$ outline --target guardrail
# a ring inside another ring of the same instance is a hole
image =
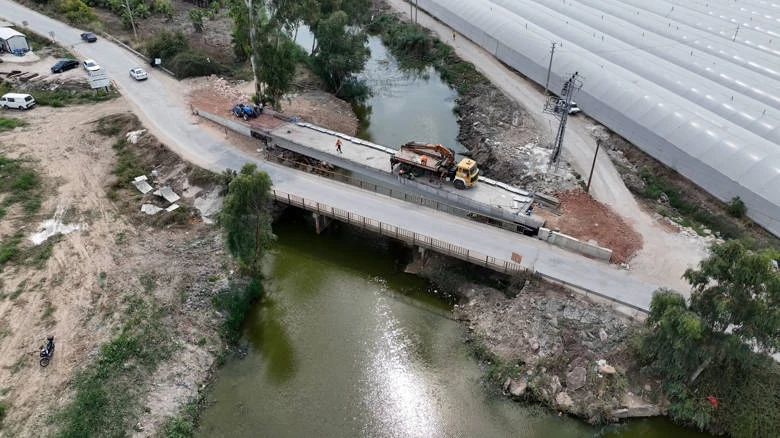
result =
[[[151,65],[150,59],[141,53],[137,51],[120,40],[112,35],[107,33],[103,31],[104,32],[100,32],[101,35],[111,40],[116,44],[143,59],[147,64]],[[171,71],[164,67],[162,65],[153,67],[162,71],[174,78],[177,76]]]
[[[336,208],[277,190],[272,188],[272,194],[275,200],[320,214],[360,228],[370,230],[391,238],[428,249],[506,274],[518,274],[527,270],[519,264],[508,261],[499,260],[492,256],[487,255],[418,233],[414,232],[345,210]]]

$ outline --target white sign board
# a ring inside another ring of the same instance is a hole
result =
[[[106,72],[101,70],[96,71],[88,72],[88,81],[92,89],[110,87],[110,80]]]

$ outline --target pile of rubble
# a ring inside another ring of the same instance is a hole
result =
[[[242,92],[241,90],[246,83],[242,81],[238,83],[231,84],[224,78],[214,75],[208,76],[209,87],[212,91],[220,96],[228,99],[229,101],[237,103],[246,103],[251,102],[250,96]]]

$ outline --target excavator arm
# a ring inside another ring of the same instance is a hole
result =
[[[439,162],[440,166],[447,168],[455,162],[455,154],[453,150],[440,144],[429,144],[414,142],[409,142],[401,146],[401,149],[409,151],[419,155],[425,155],[430,157],[435,161]]]

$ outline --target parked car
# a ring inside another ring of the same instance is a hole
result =
[[[94,60],[90,59],[87,59],[82,62],[82,65],[88,72],[100,70],[101,68]]]
[[[84,32],[86,33],[81,33],[81,39],[85,41],[90,43],[98,41],[97,40],[97,38],[95,34],[91,32]]]
[[[148,73],[143,69],[139,67],[134,68],[130,69],[129,73],[130,77],[138,81],[144,80],[148,79]]]
[[[573,115],[577,114],[581,112],[581,110],[578,106],[576,102],[572,101],[570,106],[569,109],[569,115]]]
[[[8,93],[0,97],[0,106],[4,109],[14,108],[23,110],[27,110],[36,104],[35,100],[32,96],[28,94],[14,93]]]
[[[76,59],[61,59],[54,65],[51,68],[52,73],[61,73],[68,70],[78,67],[79,63]]]

